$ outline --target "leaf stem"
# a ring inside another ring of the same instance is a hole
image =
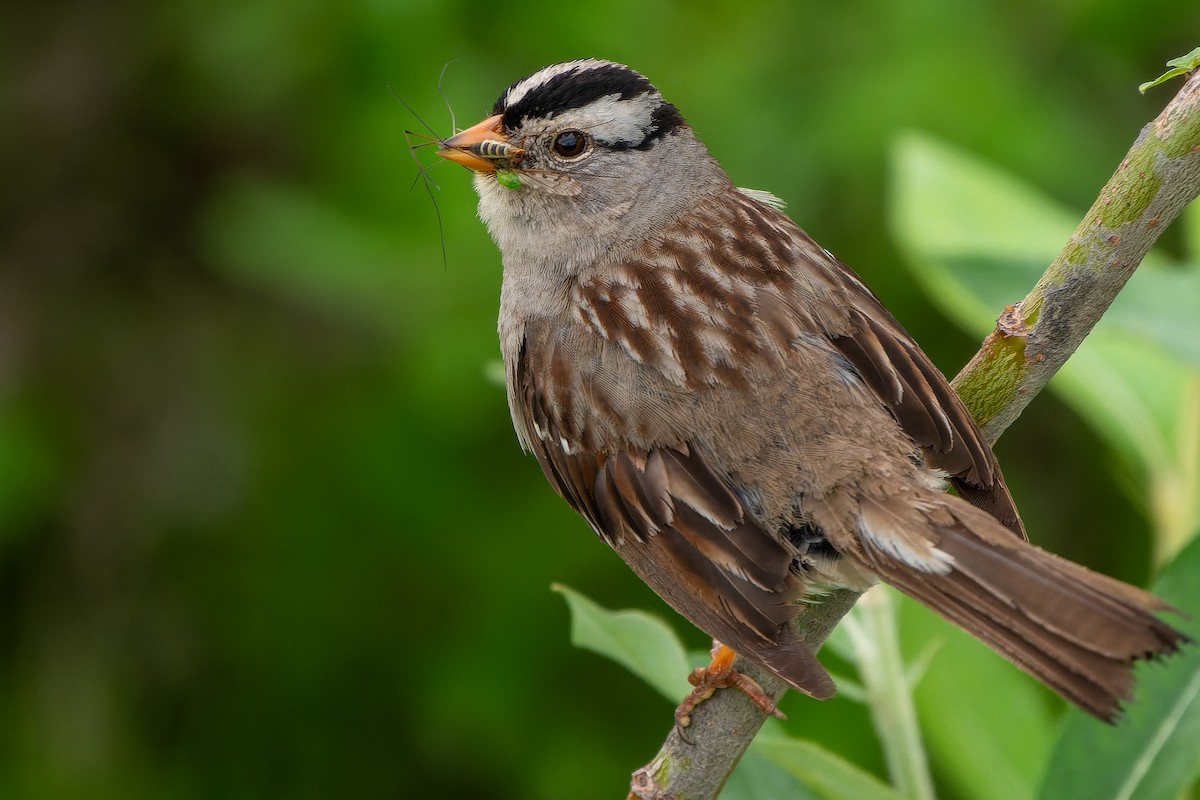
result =
[[[935,794],[913,701],[911,684],[899,646],[895,601],[890,588],[878,586],[863,595],[843,624],[848,630],[856,652],[859,671],[865,689],[872,722],[882,746],[892,784],[909,800],[934,800]]]

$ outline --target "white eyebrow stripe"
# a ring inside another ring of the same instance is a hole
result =
[[[553,116],[553,129],[576,127],[587,130],[602,144],[621,144],[635,146],[643,142],[653,129],[653,112],[662,102],[659,95],[648,91],[635,97],[622,100],[617,93],[602,97],[580,108],[570,109]]]

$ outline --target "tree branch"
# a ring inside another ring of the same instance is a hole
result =
[[[714,798],[766,719],[766,715],[741,691],[719,691],[694,709],[685,739],[677,727],[673,727],[657,755],[650,763],[633,773],[630,797],[642,800],[691,800],[695,798]],[[805,608],[795,622],[803,640],[816,650],[855,603],[860,594],[846,590],[840,590]],[[758,682],[771,700],[777,702],[788,688],[786,683],[739,656],[734,667]]]
[[[1193,72],[1180,91],[1155,121],[1146,126],[1056,259],[1024,300],[1005,310],[975,356],[952,383],[993,444],[1054,375],[1106,311],[1163,230],[1200,192],[1200,70]]]
[[[952,383],[993,444],[1076,349],[1108,307],[1164,229],[1200,192],[1200,70],[1195,70],[1161,114],[1143,130],[1066,245],[1025,300],[1005,310],[975,356]],[[766,718],[742,692],[721,691],[695,709],[685,740],[674,727],[653,761],[632,774],[630,800],[707,800],[714,799]],[[805,609],[796,622],[804,641],[816,651],[859,596],[854,592],[840,591]],[[788,687],[774,676],[739,658],[735,667],[758,681],[775,702]]]

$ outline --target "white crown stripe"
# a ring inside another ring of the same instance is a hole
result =
[[[535,73],[519,83],[511,87],[506,93],[504,99],[504,106],[510,107],[518,103],[532,90],[542,86],[559,76],[572,71],[583,72],[606,67],[613,66],[611,62],[602,61],[594,59],[582,59],[549,66]]]

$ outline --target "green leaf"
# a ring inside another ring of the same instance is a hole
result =
[[[1200,523],[1200,329],[1200,262],[1173,266],[1152,252],[1093,331],[1050,384],[1147,480],[1146,490],[1139,493],[1154,521],[1160,554],[1174,552]],[[895,149],[891,223],[897,241],[914,267],[914,274],[945,314],[979,335],[991,330],[1002,308],[1023,298],[1072,233],[1078,217],[1012,177],[946,145],[913,133],[900,138]]]
[[[846,626],[839,624],[829,635],[822,647],[827,651],[831,651],[844,660],[853,663],[857,656],[857,651]]]
[[[1177,225],[1181,226],[1183,231],[1185,252],[1190,260],[1195,263],[1200,263],[1200,202],[1194,201],[1185,208]]]
[[[1141,664],[1138,668],[1138,694],[1120,725],[1107,726],[1074,709],[1070,713],[1051,757],[1039,797],[1048,800],[1083,798],[1102,800],[1174,800],[1200,776],[1200,649],[1194,644],[1161,663]],[[1188,615],[1188,620],[1173,616],[1170,621],[1194,639],[1200,639],[1200,541],[1196,539],[1173,560],[1153,590]]]
[[[1019,180],[937,140],[913,132],[898,137],[892,156],[893,173],[889,212],[892,235],[915,267],[914,274],[929,294],[954,321],[981,334],[990,330],[1004,304],[1017,301],[1033,286],[1028,280],[1030,273],[1036,278],[1070,236],[1078,217]],[[993,290],[984,294],[957,277],[961,269],[975,265],[973,274],[996,281]]]
[[[867,692],[864,686],[856,679],[852,678],[833,670],[827,670],[836,685],[838,697],[861,704],[867,703]]]
[[[978,159],[930,137],[911,132],[898,137],[892,153],[892,191],[888,206],[892,235],[914,267],[914,276],[945,313],[968,330],[983,334],[990,331],[1004,306],[1022,299],[1072,234],[1080,215],[1051,200],[1034,187]],[[1165,268],[1164,260],[1152,254],[1145,259],[1132,286],[1142,281],[1147,268]]]
[[[924,678],[934,657],[941,648],[943,643],[938,639],[929,640],[918,654],[911,659],[906,670],[906,677],[910,690],[914,690]]]
[[[934,798],[933,783],[922,735],[918,725],[912,687],[904,657],[901,652],[897,608],[899,593],[887,586],[878,586],[863,595],[840,625],[849,632],[856,651],[856,664],[863,683],[872,723],[880,742],[891,783],[898,791],[911,798]]]
[[[1152,344],[1177,360],[1193,368],[1200,368],[1200,269],[1196,263],[1170,269],[1150,268],[1139,271],[1134,280],[1130,281],[1105,316],[1106,325]]]
[[[1054,736],[1054,723],[1044,691],[1034,681],[973,638],[907,597],[900,601],[902,641],[907,652],[924,652],[931,641],[938,644],[937,656],[927,666],[924,678],[913,691],[926,747],[941,776],[957,788],[960,795],[977,800],[1025,800],[1032,798]]]
[[[791,738],[759,735],[750,750],[761,754],[802,782],[814,796],[826,800],[904,800],[901,795],[866,771],[811,742]]]
[[[1139,86],[1139,92],[1144,93],[1149,89],[1177,76],[1185,74],[1200,66],[1200,46],[1187,55],[1167,61],[1167,66],[1174,68],[1164,73],[1154,80],[1143,83]]]
[[[685,650],[677,635],[663,620],[640,610],[613,611],[603,608],[578,592],[560,584],[553,584],[552,589],[564,596],[570,609],[572,618],[571,641],[578,647],[591,650],[618,662],[658,691],[672,703],[680,701],[691,688],[686,679],[690,671]]]
[[[796,776],[762,753],[757,745],[753,743],[738,763],[719,795],[719,800],[778,800],[783,797],[789,800],[821,800],[821,795],[816,794]]]

